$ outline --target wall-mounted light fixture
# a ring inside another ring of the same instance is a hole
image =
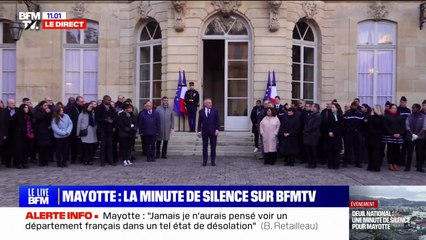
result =
[[[18,14],[17,5],[17,1],[15,1],[15,21],[11,24],[10,29],[11,34],[12,38],[14,41],[18,41],[20,38],[22,34],[23,28],[24,30],[24,25],[23,23],[18,21]]]
[[[422,2],[424,3],[420,4],[420,11],[419,18],[420,30],[422,30],[423,26],[423,25],[426,21],[426,2]]]
[[[20,38],[24,29],[24,23],[18,21],[18,11],[17,6],[18,0],[16,0],[15,3],[15,20],[12,24],[11,22],[10,30],[12,38],[14,41],[18,41]],[[28,11],[33,12],[40,12],[40,5],[37,3],[35,3],[30,0],[25,0],[23,1],[27,7]],[[37,21],[36,25],[39,27],[40,27],[41,21]]]

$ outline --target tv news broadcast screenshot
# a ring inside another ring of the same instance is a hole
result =
[[[71,1],[16,0],[0,2],[0,230],[6,239],[177,239],[251,239],[402,240],[426,240],[426,29],[426,1]]]

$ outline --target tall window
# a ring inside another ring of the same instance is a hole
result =
[[[2,101],[6,101],[10,98],[16,99],[16,44],[13,40],[10,31],[10,23],[6,22],[0,22],[0,74],[0,90]]]
[[[87,28],[84,30],[69,30],[65,31],[64,56],[64,93],[66,99],[80,95],[84,97],[86,101],[97,100],[98,96],[98,35],[99,27],[97,22],[87,20]]]
[[[384,105],[387,100],[393,102],[394,97],[395,87],[396,31],[396,24],[391,22],[383,21],[378,22],[372,21],[366,21],[358,24],[358,95],[362,103],[366,103],[370,105],[377,104]]]
[[[292,65],[292,100],[305,99],[309,103],[316,101],[316,73],[317,57],[316,59],[317,43],[313,28],[306,22],[299,21],[294,28],[293,33]]]
[[[138,64],[137,73],[138,90],[139,108],[142,109],[144,103],[149,100],[153,102],[154,106],[159,106],[161,103],[161,86],[162,82],[161,77],[161,68],[162,66],[161,61],[162,57],[161,34],[161,30],[159,24],[154,20],[153,20],[144,25],[138,38],[137,55]]]

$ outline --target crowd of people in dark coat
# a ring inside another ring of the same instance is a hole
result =
[[[325,109],[321,110],[319,104],[311,104],[301,100],[294,104],[281,104],[278,96],[272,101],[257,101],[251,112],[252,130],[254,134],[255,152],[260,151],[265,164],[275,164],[279,155],[283,157],[286,165],[294,166],[298,160],[309,168],[316,168],[318,164],[326,164],[331,170],[352,165],[361,169],[366,162],[368,171],[380,171],[386,156],[389,171],[398,171],[402,166],[406,172],[411,170],[414,155],[416,171],[424,172],[426,127],[426,99],[421,105],[416,103],[409,110],[406,97],[401,97],[398,105],[387,102],[384,109],[379,105],[370,106],[361,103],[357,98],[350,104],[345,104],[344,110],[336,100],[327,101]],[[101,167],[107,164],[116,165],[120,159],[125,166],[131,165],[135,159],[135,140],[138,134],[141,138],[143,152],[148,162],[154,161],[159,158],[167,158],[168,141],[174,128],[173,109],[168,106],[168,97],[163,97],[161,104],[154,109],[152,103],[148,101],[140,112],[132,105],[132,101],[121,96],[114,103],[110,96],[106,95],[100,100],[86,103],[82,96],[70,97],[66,106],[60,102],[54,104],[51,98],[47,97],[34,107],[29,98],[24,98],[18,108],[14,99],[9,99],[6,104],[0,101],[0,150],[1,162],[7,167],[28,168],[30,162],[45,166],[54,161],[58,167],[67,167],[69,163],[79,163],[92,166],[98,150]]]
[[[302,163],[307,163],[306,168],[316,168],[318,164],[326,164],[329,169],[347,168],[350,164],[358,168],[363,168],[363,164],[367,163],[367,171],[379,171],[386,156],[389,171],[397,171],[403,166],[405,171],[410,171],[414,152],[416,157],[415,169],[419,172],[424,172],[423,165],[425,160],[426,116],[426,100],[422,101],[422,106],[416,103],[412,105],[411,111],[407,106],[407,97],[401,97],[399,106],[386,101],[384,110],[381,105],[370,106],[366,104],[361,104],[359,99],[355,98],[351,104],[346,104],[343,110],[337,100],[327,101],[325,109],[320,112],[320,106],[315,103],[311,104],[301,100],[294,104],[280,104],[280,97],[276,96],[274,100],[257,101],[251,112],[252,132],[254,136],[255,147],[254,152],[261,151],[262,155],[259,159],[264,159],[264,164],[275,164],[278,155],[283,156],[285,165],[294,166],[297,158]],[[278,122],[271,127],[271,122]],[[276,139],[276,145],[272,145]]]
[[[56,162],[57,167],[67,167],[69,163],[73,164],[80,163],[86,165],[93,165],[93,159],[97,158],[96,152],[99,151],[99,159],[101,167],[107,164],[116,165],[120,159],[124,166],[132,165],[135,158],[135,139],[140,135],[144,154],[148,161],[155,161],[155,158],[167,158],[167,143],[174,126],[172,110],[168,105],[168,97],[162,97],[162,104],[154,110],[150,101],[146,102],[143,110],[139,112],[132,104],[132,100],[119,96],[117,101],[113,102],[110,96],[106,95],[101,100],[88,102],[81,96],[70,97],[65,107],[61,102],[54,104],[51,98],[47,97],[34,107],[29,98],[24,98],[18,108],[15,99],[9,99],[5,104],[0,100],[0,152],[1,162],[8,168],[15,167],[21,169],[28,168],[31,162],[40,166],[47,166],[52,162]],[[160,143],[164,144],[160,152]]]

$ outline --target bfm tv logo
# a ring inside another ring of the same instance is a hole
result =
[[[41,29],[40,24],[41,26],[41,12],[19,12],[18,18],[24,25],[24,29],[27,30],[29,29],[37,31]]]
[[[34,205],[38,204],[43,205],[48,205],[49,203],[49,189],[47,188],[28,188],[28,204],[30,205]]]

